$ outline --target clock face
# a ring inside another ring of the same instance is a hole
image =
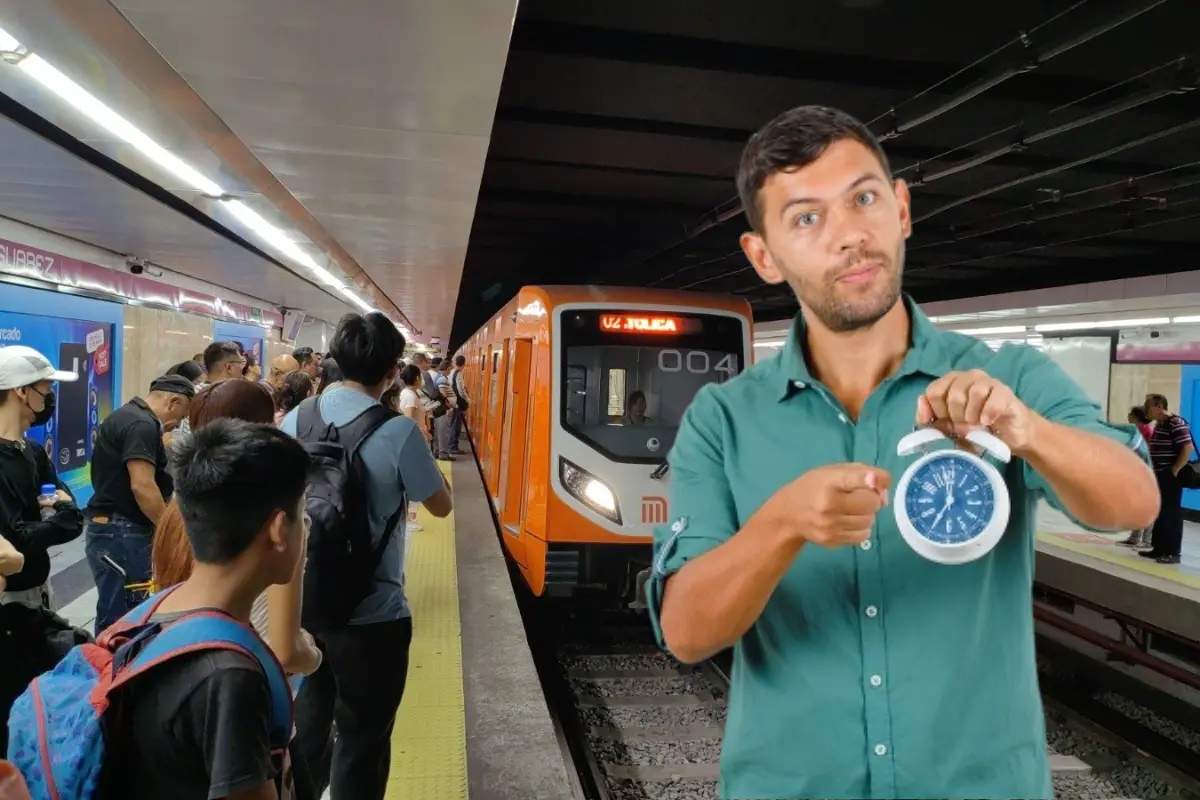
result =
[[[962,453],[948,451],[928,461],[917,469],[911,476],[904,501],[908,517],[917,533],[928,540],[940,544],[959,544],[971,541],[982,533],[996,513],[993,487],[987,476],[975,461]]]

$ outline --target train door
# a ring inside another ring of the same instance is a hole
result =
[[[525,425],[525,437],[523,465],[521,474],[522,478],[519,519],[523,529],[528,518],[527,512],[529,500],[533,488],[531,484],[533,476],[530,467],[532,462],[533,442],[535,435],[534,421],[535,415],[538,351],[530,340],[529,365],[527,371],[527,383]]]
[[[488,400],[492,383],[494,379],[491,373],[491,367],[495,346],[489,345],[481,355],[483,362],[479,380],[479,391],[476,402],[475,411],[477,425],[473,432],[475,437],[475,445],[478,449],[477,455],[482,469],[486,475],[490,459],[490,454],[488,422]]]
[[[530,356],[532,351],[532,341],[527,339],[512,339],[507,355],[508,367],[506,402],[500,460],[499,496],[500,520],[503,533],[510,538],[509,545],[517,562],[524,565],[524,547],[521,538],[521,499],[526,481],[525,468],[528,433],[527,410],[530,402],[529,387]]]
[[[486,486],[498,510],[501,502],[498,486],[501,463],[500,452],[502,443],[504,411],[506,404],[507,351],[510,340],[506,338],[501,346],[493,347],[491,367],[491,382],[487,416],[488,464],[485,473]]]

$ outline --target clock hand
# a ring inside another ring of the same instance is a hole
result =
[[[949,508],[949,504],[945,504],[942,509],[935,517],[932,523],[930,523],[930,529],[932,530],[936,528],[939,522]]]

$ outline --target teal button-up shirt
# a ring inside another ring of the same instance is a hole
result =
[[[896,498],[877,515],[870,539],[853,548],[804,547],[771,597],[761,616],[736,645],[721,767],[720,793],[723,798],[1052,798],[1052,790],[1035,660],[1031,592],[1034,571],[1036,508],[1041,495],[1065,512],[1041,476],[1016,458],[1002,470],[1013,502],[1009,526],[999,545],[985,557],[965,565],[945,566],[921,558],[903,541],[893,515]],[[671,454],[671,521],[655,532],[655,564],[649,586],[651,617],[661,643],[659,614],[665,581],[688,562],[729,539],[773,493],[808,470],[833,463],[856,462],[876,465],[892,473],[893,486],[913,459],[896,455],[898,440],[913,430],[918,398],[931,381],[951,371],[980,369],[1009,386],[1026,405],[1048,419],[1107,436],[1147,455],[1135,427],[1107,423],[1079,386],[1046,356],[1030,346],[1006,346],[995,352],[977,339],[939,330],[906,298],[912,321],[912,346],[898,371],[872,392],[855,423],[834,395],[810,375],[802,350],[803,318],[798,315],[785,348],[726,384],[705,386],[686,413]]]

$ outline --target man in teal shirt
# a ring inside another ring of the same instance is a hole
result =
[[[862,123],[832,108],[802,107],[781,115],[752,137],[743,154],[737,185],[754,231],[742,235],[742,248],[764,282],[790,284],[802,307],[784,349],[734,380],[702,389],[686,413],[671,454],[671,522],[657,532],[649,590],[652,620],[663,644],[681,660],[694,663],[733,645],[735,656],[721,772],[722,798],[1051,798],[1052,792],[1035,662],[1031,605],[1037,501],[1042,496],[1081,524],[1098,529],[1138,529],[1154,521],[1158,491],[1137,430],[1104,422],[1097,407],[1049,358],[1027,346],[992,349],[972,338],[939,330],[900,292],[905,240],[911,232],[910,197],[904,181],[893,181],[881,147]],[[966,565],[943,566],[919,557],[899,535],[888,493],[912,459],[896,456],[899,439],[923,423],[956,435],[986,426],[1010,447],[1014,458],[1002,469],[1013,505],[1003,540],[987,555]]]

